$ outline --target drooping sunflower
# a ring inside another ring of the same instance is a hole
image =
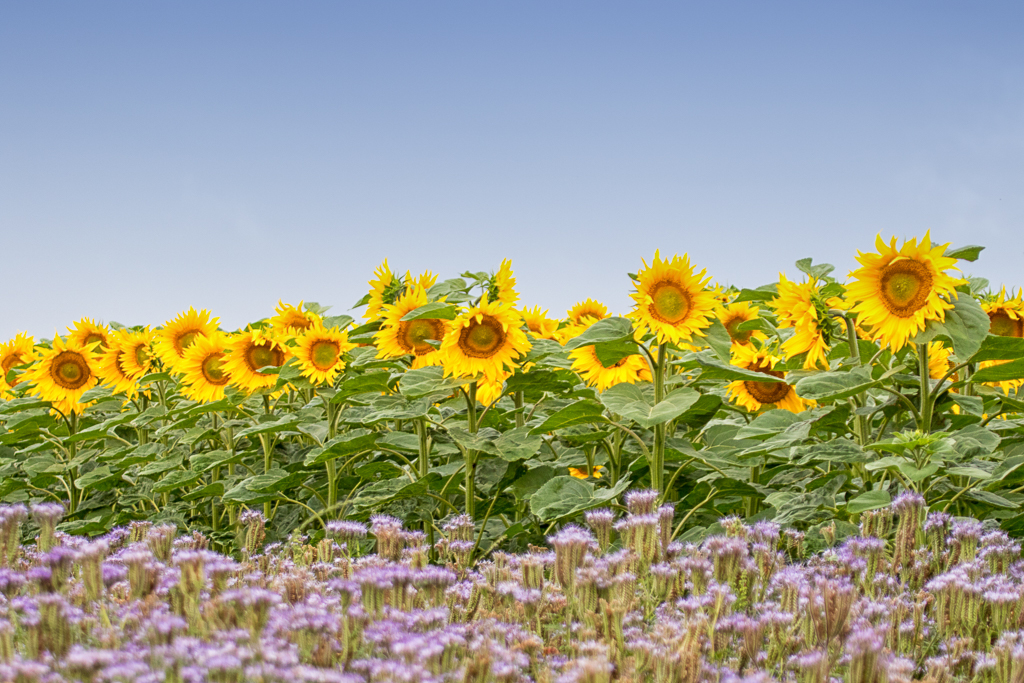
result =
[[[806,409],[809,403],[797,395],[793,387],[784,381],[770,382],[761,382],[750,380],[738,380],[730,383],[727,388],[730,397],[734,402],[750,411],[755,412],[766,406],[788,410],[794,413],[799,413]],[[735,345],[733,349],[732,364],[745,369],[766,374],[784,380],[785,374],[774,369],[777,363],[782,362],[782,358],[772,354],[769,348],[756,349],[751,346]]]
[[[929,320],[944,321],[945,311],[952,308],[957,295],[955,287],[964,281],[945,274],[946,270],[955,266],[956,259],[943,256],[948,245],[933,246],[927,233],[920,243],[914,238],[906,241],[897,249],[895,236],[888,245],[879,236],[875,237],[877,253],[859,253],[858,260],[863,266],[850,274],[856,279],[847,288],[847,298],[857,303],[851,310],[858,314],[858,321],[871,329],[878,341],[895,352],[902,348],[912,336],[923,330]]]
[[[983,309],[988,314],[990,321],[990,333],[994,335],[1020,338],[1024,336],[1024,302],[1022,298],[1023,292],[1019,292],[1014,296],[1008,296],[1004,286],[999,293],[981,304]]]
[[[100,353],[96,370],[97,376],[104,385],[109,386],[114,393],[120,393],[125,395],[129,398],[133,398],[138,390],[136,378],[129,374],[121,359],[124,350],[120,342],[119,331],[115,331],[111,336],[105,349]]]
[[[767,336],[759,330],[749,330],[741,331],[737,329],[741,324],[758,318],[759,308],[746,302],[740,302],[725,305],[717,310],[718,318],[725,328],[734,344],[747,345],[753,339],[764,340]]]
[[[610,365],[605,365],[597,355],[595,346],[589,345],[570,351],[569,356],[572,361],[572,368],[588,385],[593,386],[602,392],[614,385],[625,383],[633,384],[639,381],[651,381],[652,377],[649,366],[645,358],[636,354],[629,355]]]
[[[72,341],[84,347],[95,345],[94,349],[101,353],[107,346],[109,342],[110,332],[107,327],[92,320],[85,317],[73,323],[73,327],[68,327],[68,342]]]
[[[75,340],[63,340],[56,334],[51,348],[40,350],[37,355],[36,361],[23,375],[24,380],[32,383],[31,393],[48,402],[66,415],[70,412],[81,413],[87,406],[79,402],[83,394],[98,383],[97,373],[98,359],[92,345],[86,346]]]
[[[425,287],[413,284],[402,294],[394,304],[385,304],[382,308],[381,327],[375,336],[379,358],[396,358],[412,354],[414,358],[412,365],[413,369],[440,364],[439,352],[428,340],[442,341],[450,328],[449,321],[435,318],[405,321],[401,319],[411,312],[429,303]]]
[[[137,331],[121,330],[114,336],[121,350],[119,362],[127,375],[137,380],[151,371],[154,357],[152,347],[155,336],[153,332],[147,327]]]
[[[541,310],[540,306],[535,306],[521,311],[522,318],[530,334],[536,338],[541,339],[556,339],[559,321],[548,318],[548,310]]]
[[[631,295],[635,302],[635,308],[629,315],[642,327],[648,328],[657,336],[659,343],[689,341],[696,333],[710,325],[717,303],[713,294],[705,289],[710,279],[705,270],[695,274],[686,254],[682,257],[673,256],[671,260],[662,260],[657,251],[650,267],[644,261],[644,267],[636,276],[636,292]]]
[[[155,351],[167,370],[178,372],[177,365],[179,361],[183,359],[185,351],[200,337],[208,337],[214,334],[217,330],[219,318],[210,318],[210,312],[204,309],[198,312],[191,307],[187,312],[183,312],[173,319],[166,322],[156,335]]]
[[[283,337],[289,337],[298,335],[316,325],[320,320],[320,316],[310,311],[303,311],[303,300],[296,307],[279,300],[279,304],[275,309],[276,315],[269,320],[276,334]]]
[[[202,403],[210,403],[224,398],[226,389],[231,377],[226,365],[226,356],[225,349],[227,341],[223,333],[215,330],[209,334],[197,335],[185,350],[184,357],[180,360],[179,367],[182,377],[181,393],[187,398]]]
[[[489,283],[487,295],[489,300],[494,301],[510,306],[514,305],[518,301],[519,296],[515,289],[516,280],[513,276],[510,259],[503,259],[497,272],[492,275]]]
[[[296,340],[297,344],[293,351],[301,370],[301,374],[315,384],[332,384],[337,376],[345,367],[344,354],[357,346],[348,341],[348,334],[337,327],[325,329],[321,322],[304,331]]]
[[[826,305],[819,295],[814,281],[808,280],[800,284],[788,280],[781,272],[778,287],[778,296],[769,303],[778,318],[780,328],[794,328],[794,334],[782,344],[782,351],[789,357],[804,353],[806,354],[803,366],[806,369],[828,369],[827,354],[831,344],[832,336],[831,323]]]
[[[489,302],[485,293],[478,305],[470,308],[453,321],[449,330],[442,342],[440,355],[446,376],[481,378],[494,382],[504,380],[504,374],[515,368],[518,358],[532,347],[522,327],[522,317],[513,309],[498,302]]]
[[[482,379],[477,381],[476,398],[477,402],[483,406],[487,406],[500,398],[504,390],[504,382],[513,374],[510,372],[506,372],[496,379]]]
[[[34,339],[23,332],[17,334],[14,338],[0,345],[0,399],[8,394],[10,389],[20,383],[24,379],[13,378],[13,383],[7,383],[7,376],[11,369],[31,362],[33,358],[33,351]]]
[[[252,392],[272,387],[277,383],[277,376],[260,374],[258,370],[268,367],[278,367],[284,364],[290,354],[290,350],[268,330],[248,328],[228,338],[226,347],[227,353],[224,363],[234,385],[245,391]]]

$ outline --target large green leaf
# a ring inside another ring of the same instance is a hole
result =
[[[986,247],[974,245],[969,245],[962,247],[949,249],[945,252],[944,256],[972,262],[976,261],[980,255],[980,252]]]
[[[969,359],[973,363],[996,360],[1014,360],[1024,358],[1024,339],[990,334],[985,337],[979,350]]]
[[[380,434],[363,428],[359,428],[344,433],[327,442],[323,448],[315,448],[307,453],[304,464],[308,466],[323,463],[341,457],[347,457],[359,452],[372,449]]]
[[[732,340],[728,331],[719,319],[715,317],[710,326],[703,331],[703,335],[711,348],[719,358],[727,363],[731,356],[731,350]]]
[[[712,349],[694,353],[694,357],[702,367],[701,379],[716,380],[740,380],[764,382],[779,382],[779,378],[763,373],[756,372],[744,369],[737,366],[725,363],[718,358]]]
[[[873,490],[862,494],[854,498],[847,503],[846,509],[848,513],[855,514],[870,510],[882,508],[886,507],[891,504],[891,497],[888,491],[884,490]]]
[[[543,522],[549,522],[581,512],[607,503],[615,498],[629,487],[629,480],[622,480],[613,488],[594,489],[593,485],[571,476],[559,476],[551,479],[530,496],[530,510]]]
[[[1021,358],[978,370],[970,378],[970,382],[980,383],[997,382],[1021,379],[1024,379],[1024,358]]]
[[[841,400],[858,394],[868,389],[879,385],[887,379],[903,370],[905,366],[901,365],[888,371],[876,379],[872,379],[870,368],[866,366],[856,367],[847,372],[839,371],[831,371],[815,373],[804,377],[797,381],[794,387],[797,394],[803,398],[820,402]]]
[[[604,406],[594,401],[585,399],[571,403],[552,414],[539,426],[531,430],[531,434],[543,434],[574,425],[606,421],[604,414]]]
[[[636,422],[646,429],[669,421],[679,416],[697,402],[701,395],[694,389],[684,388],[673,391],[660,402],[653,405],[648,396],[635,384],[621,383],[610,388],[601,394],[599,398],[608,410]]]
[[[506,432],[493,442],[499,456],[507,461],[523,460],[533,456],[539,451],[543,443],[543,436],[531,434],[529,427],[519,427]]]
[[[453,393],[461,385],[469,381],[452,378],[444,378],[443,369],[439,365],[401,372],[398,387],[401,394],[409,398],[418,398],[436,394],[445,395]]]
[[[632,322],[628,318],[616,317],[610,317],[596,322],[580,335],[568,341],[565,345],[565,350],[570,351],[585,346],[605,342],[612,342],[632,338],[633,332]]]
[[[423,319],[433,319],[454,320],[457,316],[457,310],[455,306],[449,303],[439,302],[430,302],[411,311],[401,318],[402,322]]]
[[[390,374],[386,372],[366,372],[368,373],[347,378],[339,385],[335,394],[331,399],[331,403],[341,403],[354,396],[365,394],[380,394],[387,391],[390,378]]]
[[[983,342],[989,333],[990,321],[988,316],[974,297],[968,294],[960,294],[954,304],[953,309],[946,311],[944,321],[929,321],[924,330],[911,340],[916,343],[924,343],[939,337],[948,338],[952,343],[956,356],[961,359],[970,358],[980,350]]]

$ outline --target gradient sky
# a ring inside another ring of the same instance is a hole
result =
[[[524,304],[541,304],[560,316],[573,302],[592,295],[621,313],[629,310],[629,277],[654,251],[686,253],[721,282],[753,287],[773,280],[802,256],[835,263],[844,277],[858,249],[871,250],[875,234],[913,236],[930,229],[935,240],[989,247],[970,271],[1016,287],[1024,279],[1024,4],[953,2],[466,2],[250,2],[53,2],[0,4],[0,339],[20,330],[47,337],[83,315],[128,324],[159,324],[190,305],[211,308],[229,329],[270,314],[278,299],[320,301],[343,313],[363,294],[374,267],[386,256],[397,270],[430,268],[444,275],[496,268],[503,256],[512,258]]]

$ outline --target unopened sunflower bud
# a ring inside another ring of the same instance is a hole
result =
[[[63,517],[65,511],[62,505],[55,503],[43,503],[32,506],[31,511],[33,519],[39,528],[39,536],[37,542],[37,546],[40,552],[47,552],[54,546],[54,537],[56,526]]]
[[[613,527],[615,516],[610,509],[603,508],[587,511],[585,514],[585,521],[595,535],[599,548],[602,553],[607,551],[611,543],[611,532]]]

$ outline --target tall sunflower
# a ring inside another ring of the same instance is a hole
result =
[[[627,356],[611,365],[606,365],[599,359],[594,345],[588,345],[569,352],[569,356],[572,361],[572,368],[588,385],[593,386],[602,392],[614,385],[625,383],[633,384],[639,381],[652,381],[649,365],[644,357],[636,354]]]
[[[548,318],[548,310],[541,310],[540,306],[533,306],[535,307],[523,309],[521,313],[524,322],[531,335],[539,339],[556,339],[559,321]]]
[[[990,321],[990,333],[994,335],[1020,338],[1024,336],[1024,301],[1022,297],[1023,292],[1019,292],[1014,296],[1008,297],[1004,286],[999,293],[981,304],[983,309],[988,314]]]
[[[493,382],[503,380],[503,374],[515,368],[518,358],[531,349],[531,344],[521,328],[522,323],[521,316],[511,308],[500,303],[488,301],[486,293],[478,305],[471,308],[454,320],[439,349],[446,376],[482,378]]]
[[[425,288],[415,284],[407,288],[394,304],[383,304],[380,318],[382,322],[380,330],[375,335],[379,358],[396,358],[408,355],[414,356],[412,368],[418,368],[440,364],[439,351],[429,344],[428,340],[442,341],[450,328],[449,321],[435,318],[405,321],[401,319],[411,312],[427,304],[429,300]]]
[[[277,382],[277,376],[260,374],[259,369],[270,367],[278,367],[284,364],[290,354],[289,349],[270,333],[265,330],[248,328],[227,339],[227,354],[224,363],[234,385],[245,391],[252,392],[273,387]]]
[[[919,242],[915,238],[905,241],[898,250],[895,236],[887,246],[879,234],[876,238],[877,253],[859,253],[858,260],[863,266],[850,274],[856,280],[847,287],[847,298],[857,303],[851,310],[858,314],[858,323],[870,327],[878,341],[895,352],[902,348],[912,336],[923,330],[929,320],[944,321],[945,311],[951,309],[957,296],[954,288],[963,282],[946,274],[946,270],[955,266],[956,259],[943,256],[948,245],[932,246],[929,233]]]
[[[99,352],[103,351],[107,346],[109,342],[110,333],[109,329],[105,326],[96,322],[89,318],[84,317],[73,324],[73,327],[68,327],[68,340],[85,347],[95,344],[95,350]]]
[[[12,383],[7,383],[7,374],[15,367],[30,363],[33,359],[33,351],[34,339],[23,332],[17,334],[14,338],[0,345],[0,399],[9,394],[9,390],[20,383],[22,379],[14,378]]]
[[[111,336],[106,347],[99,355],[96,373],[99,379],[104,385],[109,386],[114,393],[120,393],[125,395],[129,398],[133,398],[138,390],[136,378],[132,376],[122,360],[124,349],[121,343],[120,331],[115,331]]]
[[[637,291],[631,295],[635,302],[635,308],[629,315],[642,327],[647,327],[657,336],[659,343],[689,341],[696,333],[710,325],[717,303],[713,294],[704,288],[710,280],[704,269],[696,275],[687,255],[673,256],[671,260],[662,260],[657,251],[650,267],[646,263],[635,279]]]
[[[79,402],[83,394],[98,383],[97,373],[98,359],[93,345],[86,346],[75,340],[69,339],[65,341],[55,335],[51,349],[40,350],[34,363],[23,375],[24,380],[32,383],[31,393],[48,402],[65,414],[69,412],[81,413],[87,406]]]
[[[210,312],[204,309],[198,312],[191,306],[188,311],[180,314],[173,319],[166,322],[156,335],[155,351],[167,370],[178,372],[177,365],[179,361],[183,359],[185,351],[199,338],[212,336],[217,330],[219,318],[210,318]]]
[[[151,371],[154,357],[152,347],[155,334],[147,327],[137,331],[123,330],[119,331],[115,338],[121,350],[119,361],[120,365],[125,371],[127,375],[137,380]]]
[[[179,370],[182,375],[181,393],[187,398],[202,403],[210,403],[224,398],[226,389],[231,377],[226,365],[226,356],[225,349],[227,341],[223,333],[215,330],[210,333],[195,337],[185,350],[184,355],[179,364]]]
[[[826,305],[820,296],[814,282],[809,279],[805,282],[800,284],[788,280],[781,272],[778,287],[778,296],[769,303],[778,318],[780,328],[794,328],[794,334],[782,344],[782,350],[788,358],[805,352],[804,369],[828,369],[827,353],[830,347],[832,338],[832,328]]]
[[[298,335],[316,325],[320,320],[320,316],[310,311],[303,311],[303,300],[296,307],[279,300],[279,304],[275,309],[276,315],[269,320],[276,334],[286,337]]]
[[[515,289],[516,280],[513,276],[510,259],[503,259],[497,272],[492,275],[488,284],[487,299],[511,306],[518,302],[519,296]]]
[[[727,388],[729,396],[734,402],[750,411],[755,412],[766,406],[788,410],[794,413],[800,413],[808,407],[809,403],[798,396],[792,386],[784,381],[770,382],[761,382],[750,380],[732,381]],[[745,369],[766,374],[784,380],[785,373],[774,370],[776,364],[782,361],[780,357],[773,355],[768,348],[755,349],[751,346],[735,345],[733,351],[732,364]]]
[[[296,340],[297,345],[293,351],[303,376],[315,384],[332,384],[337,376],[345,367],[344,354],[357,346],[348,341],[348,334],[337,327],[325,329],[321,322],[304,331]]]
[[[741,331],[737,329],[741,324],[758,318],[759,308],[746,302],[740,302],[725,305],[718,309],[717,316],[729,335],[731,340],[735,344],[747,345],[753,339],[764,340],[767,336],[759,330],[749,330]]]

